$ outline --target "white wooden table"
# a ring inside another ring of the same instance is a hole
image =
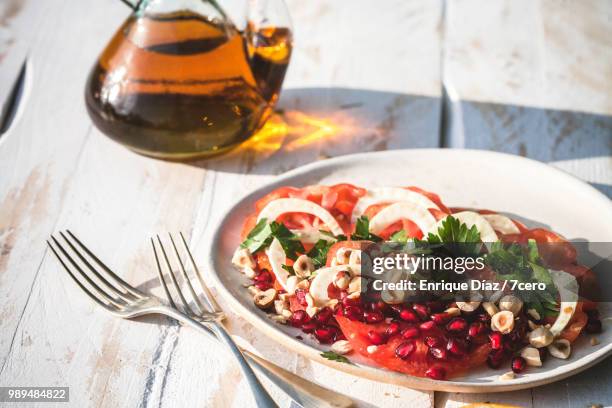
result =
[[[148,238],[151,234],[181,230],[187,233],[198,258],[203,259],[212,224],[233,197],[258,186],[282,172],[311,161],[353,152],[416,147],[467,147],[505,151],[545,161],[571,172],[612,197],[612,3],[605,0],[559,1],[545,0],[480,0],[288,1],[295,25],[295,51],[279,106],[286,112],[263,138],[219,159],[187,165],[151,160],[132,153],[101,135],[87,117],[83,99],[84,82],[89,69],[102,47],[129,12],[118,0],[4,0],[0,2],[0,102],[5,107],[23,66],[22,88],[13,119],[0,138],[0,385],[70,386],[71,406],[251,406],[249,392],[237,369],[216,344],[195,333],[164,320],[130,322],[112,318],[87,300],[63,272],[44,244],[50,232],[71,227],[113,267],[131,281],[157,291]],[[232,332],[245,339],[267,358],[305,377],[347,392],[363,406],[455,407],[465,402],[489,401],[539,407],[580,407],[595,403],[612,404],[612,359],[566,381],[525,391],[490,395],[468,395],[422,392],[351,377],[306,360],[263,337],[238,316],[230,316]],[[275,388],[270,388],[283,407],[290,404]]]

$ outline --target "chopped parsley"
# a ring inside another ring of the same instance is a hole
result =
[[[342,355],[336,353],[332,351],[327,351],[320,354],[320,355],[325,358],[332,361],[336,361],[349,364],[352,364],[349,359]]]
[[[351,240],[367,240],[375,242],[379,242],[382,241],[382,238],[374,234],[370,233],[369,228],[369,220],[367,216],[363,215],[356,221],[355,233],[351,235]]]
[[[470,228],[465,224],[461,222],[455,217],[447,216],[442,222],[438,229],[437,234],[429,233],[427,240],[429,244],[443,244],[449,251],[458,255],[476,255],[480,253],[482,246],[479,232],[475,225]]]
[[[249,233],[245,241],[241,243],[240,247],[248,249],[252,254],[269,246],[274,238],[278,239],[287,257],[293,260],[297,259],[298,253],[304,253],[304,248],[298,237],[294,234],[283,224],[274,221],[269,224],[265,218],[260,220],[257,224]]]

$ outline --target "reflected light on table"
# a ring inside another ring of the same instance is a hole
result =
[[[270,154],[283,148],[288,151],[294,151],[312,146],[322,141],[329,142],[348,142],[359,132],[367,131],[367,126],[358,125],[355,118],[344,112],[338,112],[322,115],[318,115],[292,110],[274,114],[258,132],[240,146],[240,150],[250,150],[262,154]]]

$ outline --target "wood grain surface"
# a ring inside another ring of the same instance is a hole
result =
[[[219,345],[166,319],[123,321],[109,316],[81,295],[46,248],[45,239],[58,229],[71,228],[118,273],[147,290],[159,291],[148,240],[155,233],[184,230],[198,259],[203,259],[211,225],[236,196],[302,164],[348,153],[414,147],[468,147],[506,151],[548,162],[578,176],[612,197],[612,46],[611,3],[604,0],[583,1],[390,0],[288,1],[295,29],[295,50],[279,105],[280,111],[257,136],[226,156],[190,164],[170,163],[140,157],[103,136],[89,121],[83,99],[85,79],[93,61],[130,11],[117,0],[6,0],[0,3],[0,105],[11,114],[0,140],[0,385],[70,386],[71,406],[253,406],[249,391],[238,370]],[[230,315],[231,331],[240,339],[268,359],[304,377],[353,396],[359,406],[409,407],[460,406],[465,402],[496,401],[532,407],[612,404],[610,360],[562,383],[519,392],[490,395],[466,395],[422,392],[352,377],[304,359],[263,337],[238,316]],[[286,408],[290,402],[271,384],[272,395]]]

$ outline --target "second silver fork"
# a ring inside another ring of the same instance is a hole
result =
[[[245,363],[248,371],[243,371],[250,383],[249,376],[254,374],[245,360],[245,356],[255,368],[265,375],[290,396],[294,400],[306,408],[315,407],[336,407],[341,408],[353,406],[353,401],[347,397],[313,383],[298,376],[246,350],[242,350],[236,345],[228,332],[220,321],[208,321],[203,324],[210,329],[207,334],[212,334],[229,346],[231,351],[237,358],[242,368]],[[179,282],[171,265],[161,239],[157,236],[157,242],[173,286],[183,307],[183,312],[195,319],[206,316],[212,313],[222,313],[212,294],[207,287],[190,251],[183,234],[179,233],[185,251],[202,292],[206,305],[201,302],[191,281],[172,235],[168,234],[183,279],[197,309],[192,308],[181,290]],[[158,270],[158,277],[170,304],[180,310],[173,299],[160,263],[160,258],[157,252],[155,240],[151,238],[152,245]]]

